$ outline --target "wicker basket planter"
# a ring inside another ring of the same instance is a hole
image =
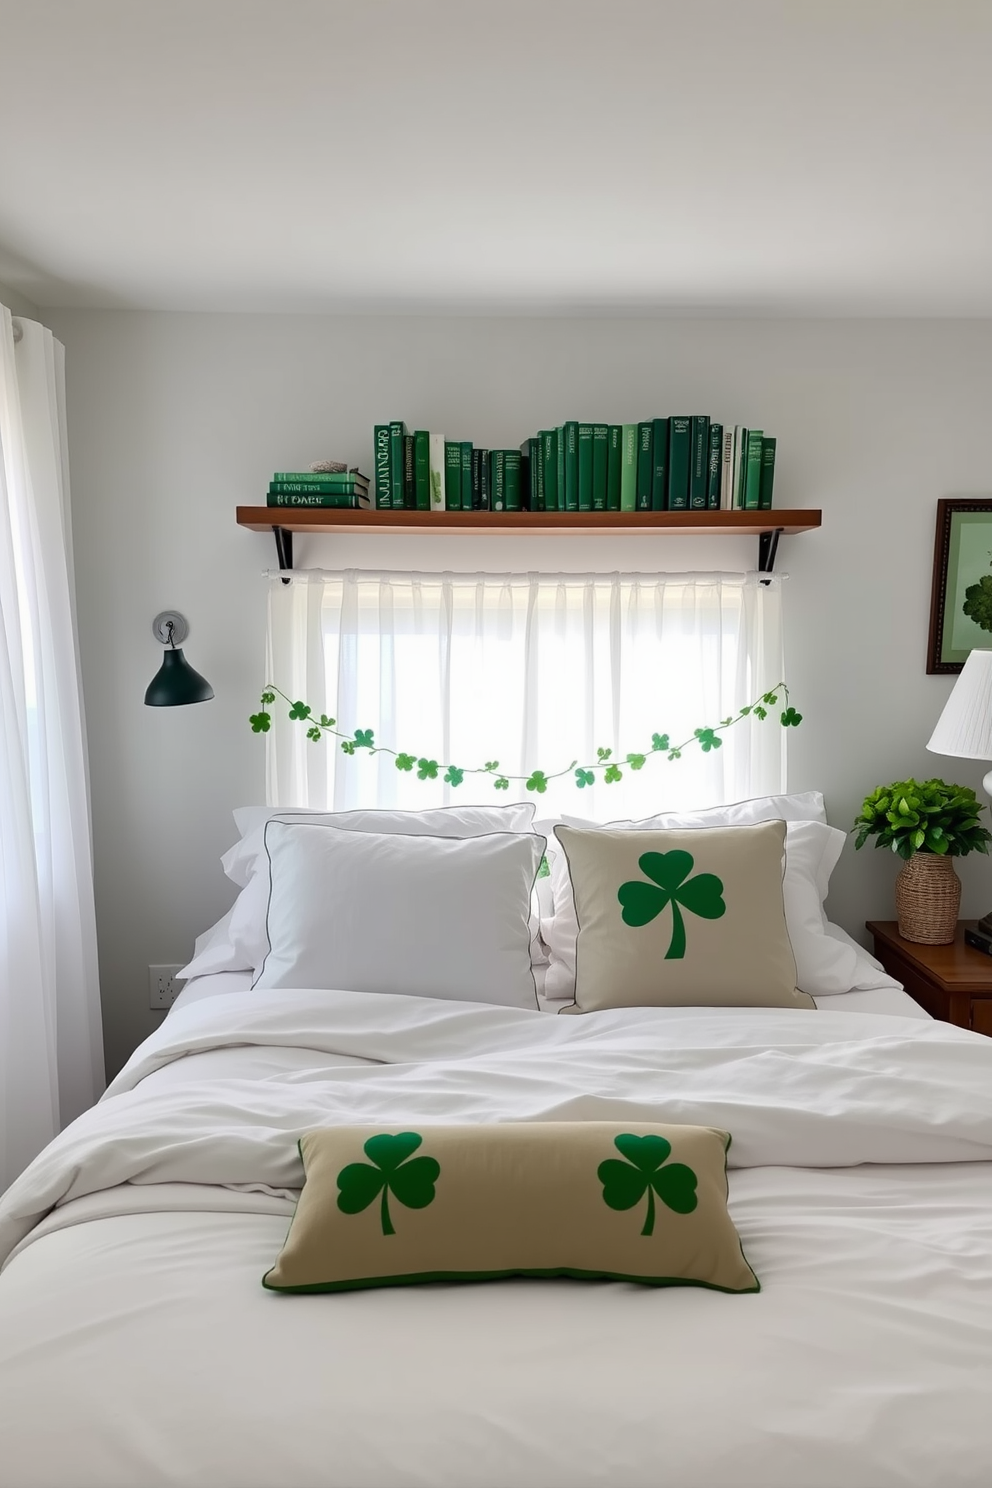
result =
[[[905,939],[915,943],[935,945],[949,944],[954,941],[961,897],[961,885],[951,857],[927,852],[916,852],[904,865],[896,879],[895,896],[899,934]]]

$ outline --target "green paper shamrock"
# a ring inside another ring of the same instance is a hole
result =
[[[762,702],[767,704],[770,706],[775,706],[778,700],[776,692],[770,692],[763,695]]]
[[[781,715],[781,722],[783,726],[798,726],[802,720],[802,715],[790,706]]]
[[[665,959],[683,959],[686,952],[686,929],[679,905],[702,918],[716,920],[725,914],[726,906],[722,897],[723,883],[715,874],[705,873],[689,879],[695,860],[687,850],[674,849],[666,853],[648,852],[639,857],[638,866],[652,882],[628,881],[617,890],[624,923],[635,928],[651,923],[670,903],[673,917],[672,937]]]
[[[290,719],[296,721],[304,720],[310,716],[311,711],[310,706],[301,701],[296,701],[291,707],[289,714]]]
[[[654,733],[652,736],[652,747],[654,751],[664,752],[668,750],[670,746],[669,734],[664,734]]]
[[[600,762],[604,762],[609,759],[612,754],[612,749],[599,747],[597,750],[597,757]]]
[[[627,762],[632,770],[640,770],[646,762],[646,756],[642,754],[627,754]]]
[[[314,742],[320,742],[323,734],[319,726],[313,726],[307,730],[307,738]]]
[[[604,772],[604,781],[608,784],[619,782],[622,778],[622,772],[616,764],[610,764]]]
[[[539,770],[535,770],[526,781],[526,789],[539,793],[544,793],[547,788],[547,779],[545,773]]]
[[[595,778],[593,772],[587,769],[580,768],[575,770],[576,783],[579,788],[595,785]]]
[[[270,715],[263,711],[256,714],[250,715],[249,719],[253,732],[258,733],[264,733],[269,731],[271,723]]]
[[[716,734],[713,728],[694,729],[694,735],[697,739],[703,752],[708,752],[712,749],[722,747],[722,741]]]
[[[342,751],[347,755],[353,756],[355,753],[355,745],[353,741],[349,740],[344,740],[341,744]]]
[[[320,719],[320,723],[321,727],[326,729],[333,728],[336,721],[335,719],[324,714],[321,714]]]
[[[443,778],[445,782],[455,787],[461,784],[464,778],[464,770],[450,764]]]
[[[382,1193],[380,1216],[383,1236],[395,1234],[388,1207],[388,1197],[390,1190],[401,1204],[412,1209],[426,1208],[435,1199],[435,1185],[441,1168],[435,1158],[423,1156],[407,1161],[424,1140],[418,1133],[403,1132],[395,1135],[383,1134],[370,1137],[362,1147],[371,1164],[353,1163],[344,1167],[338,1175],[338,1207],[343,1213],[353,1215],[363,1211]]]
[[[610,1208],[620,1211],[632,1208],[647,1194],[648,1202],[647,1213],[641,1236],[652,1236],[655,1220],[655,1194],[669,1208],[679,1214],[689,1214],[697,1208],[697,1176],[688,1165],[677,1163],[662,1167],[671,1153],[671,1143],[657,1134],[637,1135],[625,1133],[614,1138],[614,1144],[626,1160],[608,1159],[600,1164],[596,1174],[603,1186],[603,1200]]]
[[[501,777],[495,781],[494,786],[496,789],[505,790],[509,790],[509,780],[505,777]]]
[[[356,748],[373,748],[374,732],[372,729],[357,729],[354,735],[354,743]]]
[[[438,772],[438,762],[432,759],[420,758],[418,762],[417,777],[422,780],[429,779],[436,779]]]
[[[484,766],[484,770],[491,773],[496,771],[499,764],[499,760],[492,760],[486,762]]]
[[[260,702],[264,706],[268,706],[275,702],[275,693],[267,690],[261,694]]]
[[[767,716],[767,710],[760,705],[756,705],[753,710],[755,715],[761,720],[764,721]]]
[[[398,753],[395,760],[395,766],[398,770],[407,771],[411,771],[416,761],[415,756],[404,753]]]

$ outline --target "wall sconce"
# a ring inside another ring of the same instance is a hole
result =
[[[186,619],[178,612],[163,612],[154,619],[152,630],[157,640],[167,648],[164,653],[161,667],[147,688],[144,699],[146,706],[176,706],[201,702],[214,698],[213,689],[207,681],[189,665],[177,643],[181,643],[187,636],[189,628]]]

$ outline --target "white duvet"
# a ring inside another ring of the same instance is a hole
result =
[[[988,1488],[992,1460],[992,1042],[939,1023],[830,1012],[628,1010],[576,1018],[409,998],[281,991],[214,999],[177,1011],[135,1055],[101,1103],[62,1134],[0,1200],[0,1485],[4,1488],[138,1488],[159,1483],[211,1488],[511,1488],[889,1488]],[[260,1284],[285,1235],[302,1172],[295,1141],[310,1126],[346,1121],[393,1125],[418,1120],[620,1119],[701,1122],[731,1131],[730,1209],[763,1290],[753,1297],[607,1283],[515,1281],[301,1297],[272,1296]]]

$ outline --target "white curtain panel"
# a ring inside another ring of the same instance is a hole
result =
[[[104,1086],[85,743],[75,631],[64,408],[64,349],[42,325],[19,320],[20,340],[15,344],[11,314],[0,306],[0,1191],[61,1127],[96,1100]]]
[[[748,719],[724,733],[722,746],[706,752],[691,743],[678,762],[650,753],[653,734],[667,734],[674,746],[692,739],[695,728],[715,725],[784,679],[780,579],[762,583],[754,574],[520,574],[308,571],[269,579],[267,680],[291,697],[335,718],[341,730],[373,729],[375,743],[440,764],[436,781],[397,768],[390,753],[345,755],[337,741],[310,742],[278,698],[267,743],[268,803],[336,809],[374,805],[413,808],[460,802],[536,801],[538,817],[568,811],[601,821],[671,809],[702,807],[785,789],[785,732],[774,709],[766,722]],[[528,791],[523,780],[497,791],[493,776],[469,773],[495,759],[508,775],[568,772],[541,793]],[[607,785],[598,769],[594,785],[576,786],[575,768],[596,762],[598,749],[610,749],[623,779]],[[461,785],[444,783],[444,765],[465,770]],[[642,769],[630,769],[626,754],[649,754]]]

